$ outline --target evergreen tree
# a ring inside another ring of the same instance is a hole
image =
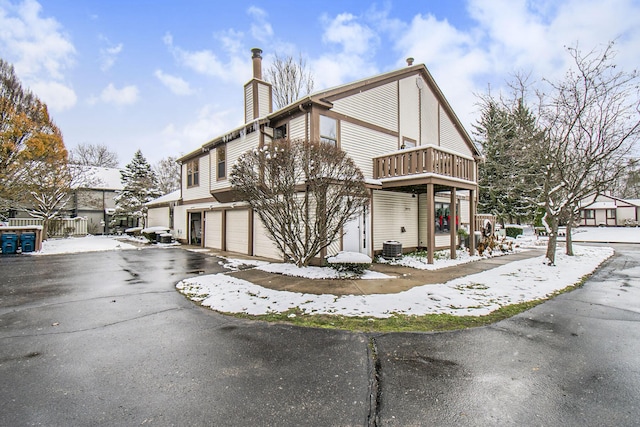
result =
[[[121,181],[124,187],[115,198],[116,206],[116,211],[113,218],[117,220],[126,219],[140,226],[144,226],[145,222],[146,208],[144,204],[162,195],[160,189],[159,191],[157,178],[150,165],[145,158],[139,149],[134,155],[133,159],[121,172]]]
[[[482,98],[480,119],[474,127],[476,139],[485,157],[485,161],[479,165],[479,211],[494,214],[501,223],[524,223],[533,221],[536,211],[536,204],[540,186],[536,181],[538,180],[538,164],[531,154],[533,146],[539,142],[542,134],[537,130],[535,117],[520,98],[508,103],[496,100],[488,95]]]

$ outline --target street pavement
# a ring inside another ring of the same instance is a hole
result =
[[[304,328],[231,318],[197,306],[175,291],[175,282],[187,277],[224,271],[215,257],[176,249],[154,249],[52,256],[0,256],[0,426],[36,425],[59,426],[78,425],[277,425],[281,426],[440,425],[635,425],[640,424],[640,333],[636,323],[640,320],[640,255],[636,245],[615,245],[618,253],[581,288],[512,318],[488,327],[446,333],[368,334]]]

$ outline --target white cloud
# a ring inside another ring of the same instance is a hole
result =
[[[120,89],[116,88],[112,82],[103,90],[98,98],[93,98],[89,100],[90,104],[94,104],[100,101],[104,103],[117,105],[121,106],[134,104],[139,99],[139,89],[134,85],[126,86]]]
[[[173,123],[166,126],[162,132],[162,139],[166,141],[163,146],[172,152],[185,154],[199,147],[205,142],[210,140],[235,126],[230,119],[233,113],[229,110],[218,110],[216,106],[207,104],[200,108],[195,115],[195,119],[181,126],[177,126]]]
[[[17,4],[4,2],[0,3],[0,51],[4,60],[8,61],[14,65],[17,75],[27,86],[31,87],[35,94],[46,102],[51,104],[52,109],[66,109],[72,107],[76,101],[76,96],[70,85],[64,83],[64,71],[74,65],[75,48],[69,37],[64,31],[61,25],[54,19],[41,16],[42,6],[34,0],[26,0]]]
[[[257,40],[261,42],[266,42],[274,35],[273,29],[271,25],[268,20],[268,15],[263,9],[253,6],[252,6],[247,10],[247,14],[254,20],[251,24],[251,33],[253,37]]]
[[[153,74],[168,88],[176,95],[189,95],[194,93],[190,86],[188,82],[179,77],[173,76],[165,73],[158,69]]]
[[[72,108],[77,103],[77,97],[73,89],[61,83],[53,81],[39,81],[30,84],[30,87],[33,92],[38,94],[39,98],[44,101],[52,112],[60,112]]]
[[[123,51],[123,44],[121,43],[114,45],[104,36],[100,36],[100,40],[108,46],[100,49],[101,70],[106,71],[112,67],[115,63],[119,54]]]
[[[195,71],[200,74],[221,79],[236,84],[242,84],[250,79],[250,67],[246,66],[250,57],[247,49],[247,54],[243,56],[236,52],[232,52],[228,61],[224,62],[213,51],[206,49],[193,51],[189,51],[175,45],[171,34],[166,34],[163,38],[164,43],[177,61],[182,65]],[[237,47],[237,44],[231,41],[230,37],[234,35],[241,37],[241,33],[226,32],[223,46],[228,46]]]
[[[350,14],[340,14],[331,19],[326,16],[322,18],[325,29],[322,38],[325,43],[331,46],[337,47],[338,51],[334,50],[322,55],[318,58],[309,60],[309,65],[314,76],[316,90],[341,84],[370,75],[378,73],[378,69],[373,60],[379,41],[378,35],[366,25],[360,22],[360,18]]]
[[[325,24],[327,27],[323,35],[323,41],[340,45],[343,52],[350,54],[359,55],[372,56],[372,52],[379,42],[377,34],[367,26],[358,22],[358,18],[353,15],[346,13],[337,15],[332,21],[325,18]]]

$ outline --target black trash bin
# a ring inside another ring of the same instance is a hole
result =
[[[3,233],[1,236],[1,245],[3,254],[15,254],[17,250],[17,245],[18,241],[16,233]]]
[[[23,253],[28,252],[33,252],[35,249],[35,233],[27,232],[26,233],[22,233],[20,236],[20,243],[22,250]]]

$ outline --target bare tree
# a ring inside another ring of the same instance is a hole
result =
[[[261,219],[270,237],[285,256],[299,266],[305,266],[322,250],[341,235],[345,223],[367,205],[369,196],[364,184],[363,174],[345,152],[335,146],[321,142],[278,140],[267,146],[244,153],[232,168],[230,182]]]
[[[558,225],[564,220],[567,225],[567,254],[572,255],[571,228],[578,212],[579,201],[592,194],[599,194],[613,185],[619,177],[625,157],[640,135],[640,101],[637,90],[639,80],[636,72],[629,73],[617,70],[611,61],[614,55],[612,42],[602,52],[592,51],[584,55],[576,48],[567,49],[575,62],[575,69],[568,72],[563,80],[549,83],[552,95],[542,105],[541,121],[546,132],[543,143],[539,145],[539,157],[543,168],[544,182],[541,204],[545,210],[544,222],[550,235],[546,257],[551,265],[555,264]]]
[[[314,81],[312,74],[306,69],[306,62],[300,55],[297,61],[291,56],[281,57],[275,54],[274,61],[266,71],[266,80],[272,84],[273,90],[273,97],[277,110],[305,96],[313,91]]]
[[[119,162],[117,153],[110,151],[106,145],[100,144],[81,143],[70,151],[70,163],[78,165],[89,166],[95,166],[113,168],[117,168]]]
[[[152,166],[158,181],[158,188],[164,195],[180,188],[180,181],[181,177],[180,170],[180,166],[177,161],[176,157],[169,156],[169,157],[162,159]]]

